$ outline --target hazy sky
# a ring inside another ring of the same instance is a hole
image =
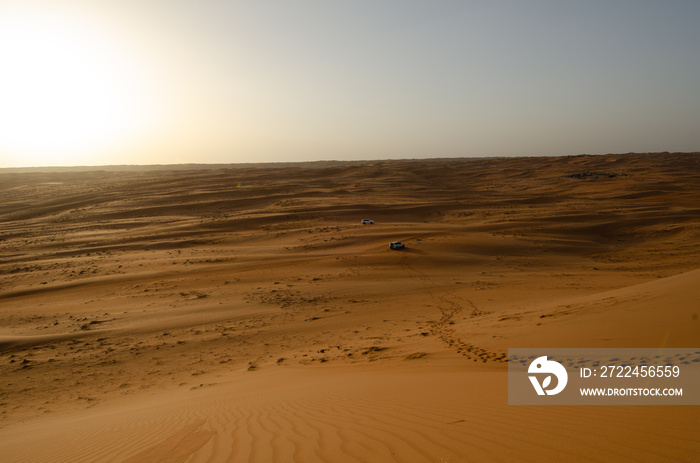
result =
[[[49,0],[0,0],[0,166],[138,164],[200,162],[216,163],[332,159],[415,158],[457,156],[492,156],[700,150],[700,0],[398,1]]]

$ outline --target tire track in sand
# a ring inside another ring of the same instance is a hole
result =
[[[456,294],[450,290],[437,290],[436,285],[429,275],[409,264],[405,255],[400,264],[403,268],[417,274],[428,294],[436,301],[436,305],[440,312],[440,319],[431,325],[430,331],[450,348],[454,349],[461,355],[475,362],[507,362],[507,354],[493,352],[465,341],[459,337],[453,327],[456,317],[465,311],[465,306],[468,307],[470,319],[486,313],[481,310],[470,300]]]

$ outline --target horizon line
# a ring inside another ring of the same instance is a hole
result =
[[[349,164],[379,162],[426,161],[503,159],[524,158],[554,158],[592,156],[656,155],[700,154],[700,151],[676,152],[660,151],[656,152],[595,153],[588,153],[557,155],[511,155],[489,156],[455,156],[412,158],[388,158],[345,160],[334,159],[322,160],[288,161],[231,162],[205,163],[207,162],[162,164],[106,164],[84,165],[57,165],[0,167],[0,173],[28,173],[32,171],[47,172],[62,171],[94,171],[109,170],[113,171],[120,168],[127,170],[165,170],[169,168],[173,170],[200,169],[232,167],[265,167],[319,164]]]

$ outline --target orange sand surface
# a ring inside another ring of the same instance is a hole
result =
[[[700,154],[663,153],[545,158],[460,159],[142,168],[106,168],[102,170],[0,171],[0,461],[239,462],[697,461],[700,450],[700,406],[508,406],[506,349],[518,347],[700,347]],[[407,249],[390,251],[388,243],[399,239]]]

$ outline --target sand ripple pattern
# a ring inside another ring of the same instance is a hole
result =
[[[644,440],[619,438],[644,434],[646,407],[510,407],[505,403],[504,374],[499,372],[451,372],[406,369],[387,373],[377,369],[358,372],[296,371],[259,372],[258,386],[240,391],[235,383],[228,383],[195,392],[187,392],[156,403],[143,402],[122,410],[93,410],[71,419],[62,418],[61,427],[48,421],[20,426],[6,432],[0,449],[6,461],[21,462],[237,462],[454,462],[473,461],[557,461],[692,461],[699,448],[692,424],[697,418],[688,407],[674,409],[654,416],[662,421]]]

